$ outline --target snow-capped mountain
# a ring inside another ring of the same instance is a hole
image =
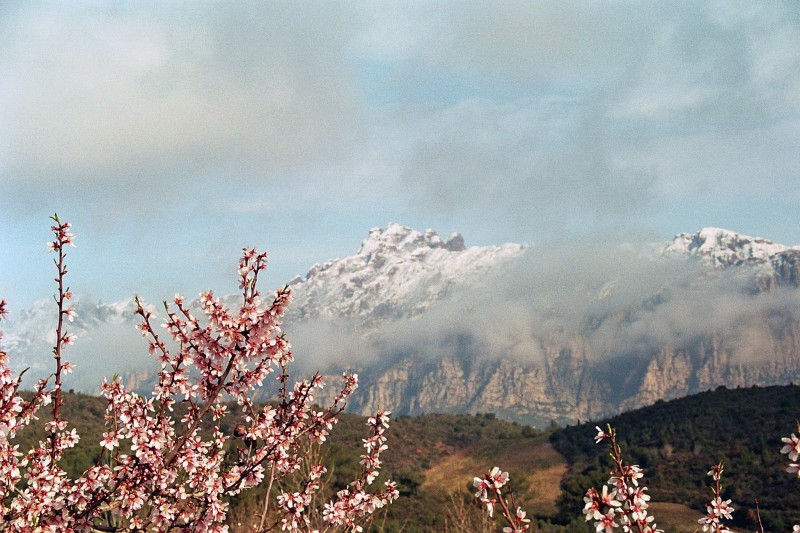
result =
[[[422,232],[391,222],[387,228],[373,228],[354,255],[312,266],[304,278],[297,277],[289,282],[293,290],[293,302],[285,319],[288,325],[319,318],[350,321],[359,327],[420,315],[437,301],[446,298],[454,288],[474,283],[522,253],[525,247],[519,244],[479,247],[467,247],[461,234],[455,233],[445,240],[432,230]],[[89,392],[95,392],[104,375],[108,378],[116,372],[133,377],[138,382],[146,381],[146,345],[134,328],[138,321],[133,313],[135,308],[132,298],[106,305],[78,295],[72,302],[78,312],[75,320],[66,324],[67,331],[77,335],[79,341],[70,350],[70,360],[80,366],[68,385]],[[53,300],[40,300],[28,309],[12,312],[9,321],[0,325],[6,331],[2,346],[12,355],[12,365],[17,370],[31,368],[30,375],[44,375],[51,370],[57,312]],[[222,299],[234,307],[240,296],[230,295]]]
[[[291,280],[294,299],[284,323],[298,359],[310,358],[308,366],[335,373],[344,367],[359,371],[363,382],[349,406],[365,414],[379,406],[401,414],[438,411],[487,412],[535,423],[593,418],[718,386],[765,385],[800,381],[800,294],[797,289],[800,249],[714,227],[679,236],[660,246],[654,259],[651,247],[601,243],[594,247],[579,245],[566,252],[518,244],[468,248],[459,233],[444,239],[433,230],[419,231],[397,224],[371,230],[355,254],[311,267],[306,276]],[[151,362],[136,329],[130,300],[108,305],[77,298],[78,319],[67,326],[80,337],[70,356],[79,366],[69,387],[95,393],[103,377],[115,373],[146,383]],[[13,316],[3,342],[15,368],[49,369],[55,316],[53,302],[43,302]]]
[[[294,299],[287,318],[288,322],[320,317],[343,319],[354,319],[366,324],[415,316],[429,309],[433,303],[447,297],[454,287],[474,282],[494,271],[503,269],[504,264],[520,255],[526,247],[518,244],[481,247],[466,247],[462,236],[456,232],[445,241],[431,228],[423,233],[393,222],[386,228],[372,228],[355,255],[312,266],[304,279],[298,277],[291,281]]]
[[[56,334],[57,309],[53,300],[39,300],[30,307],[12,315],[9,330],[2,341],[10,353],[32,355],[38,351],[49,355],[55,342]],[[94,301],[78,295],[69,303],[76,307],[77,312],[73,321],[65,321],[65,330],[81,337],[89,336],[104,325],[135,325],[133,311],[135,307],[132,299],[109,304]],[[14,362],[36,369],[41,367],[43,362],[48,365],[50,361],[41,361],[39,357],[30,357]]]
[[[798,265],[800,261],[800,246],[787,246],[762,238],[743,235],[724,229],[708,227],[692,234],[686,233],[679,234],[664,248],[664,252],[696,257],[704,265],[718,269],[726,269],[730,267],[746,267],[759,289],[768,289],[776,285],[787,285],[798,286]]]
[[[788,250],[800,250],[798,247],[792,248],[761,238],[743,235],[724,229],[708,227],[692,234],[682,233],[676,236],[666,248],[666,252],[680,253],[697,256],[714,268],[724,268],[732,266],[763,264],[768,263],[772,257]]]
[[[77,294],[70,303],[76,307],[76,315],[73,321],[64,321],[64,331],[76,335],[79,340],[74,349],[70,349],[68,359],[80,367],[80,372],[65,377],[65,386],[88,392],[97,392],[103,376],[110,377],[116,372],[124,373],[134,369],[145,361],[142,350],[131,350],[131,340],[136,339],[139,347],[145,347],[135,329],[136,319],[133,313],[135,306],[132,298],[109,304],[95,301]],[[11,367],[18,371],[29,368],[31,377],[43,377],[52,371],[52,352],[55,342],[58,311],[53,300],[38,300],[30,308],[10,313],[10,319],[7,324],[0,324],[5,332],[2,346],[10,354]]]

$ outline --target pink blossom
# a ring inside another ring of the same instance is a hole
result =
[[[613,510],[609,510],[606,514],[602,515],[595,525],[597,533],[603,531],[606,533],[611,533],[615,527],[620,525],[614,521],[615,517],[615,514]]]
[[[227,498],[265,482],[265,470],[277,479],[299,470],[306,459],[302,451],[309,443],[323,443],[357,384],[357,375],[344,374],[341,388],[330,406],[315,409],[315,392],[325,384],[319,375],[282,389],[275,406],[258,407],[251,398],[255,388],[271,373],[279,373],[282,384],[290,382],[286,365],[294,358],[279,325],[292,296],[288,286],[274,293],[272,303],[262,304],[257,286],[258,275],[266,266],[267,254],[245,248],[239,267],[243,303],[230,309],[209,291],[200,295],[200,318],[179,294],[167,310],[164,326],[170,342],[164,342],[151,324],[155,315],[136,298],[136,312],[142,320],[139,328],[161,369],[153,395],[144,398],[127,390],[118,376],[101,386],[106,403],[106,428],[99,446],[111,466],[99,463],[72,481],[59,465],[65,451],[78,443],[79,436],[59,414],[62,375],[75,369],[73,364],[62,361],[62,350],[74,342],[76,336],[57,330],[55,385],[40,379],[30,401],[15,395],[20,380],[12,375],[5,352],[0,352],[0,443],[0,508],[10,529],[52,531],[90,530],[112,512],[121,530],[160,530],[226,531]],[[364,440],[363,470],[357,479],[324,506],[323,520],[358,532],[371,513],[398,498],[396,484],[387,480],[380,490],[371,489],[381,466],[380,454],[387,449],[385,432],[389,424],[389,411],[369,417],[370,436]],[[311,464],[307,480],[300,490],[283,492],[274,499],[283,513],[280,524],[284,529],[310,531],[310,509],[326,468]],[[72,295],[63,283],[67,272],[62,248],[75,242],[69,226],[53,215],[55,240],[48,247],[57,254],[58,312],[68,320],[75,320],[75,308],[63,305]],[[53,416],[45,425],[48,437],[23,456],[10,442],[19,426],[28,424],[40,407],[52,402]],[[228,409],[221,400],[233,397],[243,409],[243,430],[236,436],[224,433],[222,423]],[[173,419],[175,398],[183,398],[189,407],[180,420]],[[244,439],[240,453],[228,454],[233,439]],[[0,319],[6,315],[6,300],[0,300]]]
[[[103,434],[103,439],[100,443],[101,446],[109,450],[113,450],[115,448],[119,446],[119,441],[118,436],[116,432],[112,430],[113,431],[105,432]]]
[[[792,461],[796,461],[800,455],[800,440],[794,433],[788,438],[782,438],[781,441],[787,444],[779,451],[783,454],[788,454],[789,459]]]
[[[475,493],[475,497],[483,501],[484,500],[488,499],[488,491],[490,486],[488,482],[483,478],[477,477],[473,477],[473,485],[479,490]]]
[[[595,442],[598,443],[605,439],[610,438],[610,435],[603,430],[598,426],[596,426],[597,433],[595,437]]]

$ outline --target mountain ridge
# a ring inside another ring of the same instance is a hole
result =
[[[768,290],[776,285],[789,284],[797,287],[799,283],[798,268],[800,261],[800,245],[790,246],[775,243],[767,239],[740,234],[733,231],[714,227],[706,227],[693,234],[685,233],[678,234],[664,249],[664,253],[674,253],[696,257],[706,265],[718,269],[746,266],[760,270],[756,280],[757,290]]]
[[[392,222],[385,228],[372,228],[357,253],[342,259],[334,259],[312,266],[304,278],[295,277],[290,284],[293,290],[293,303],[288,312],[287,321],[300,320],[312,316],[355,318],[371,323],[389,318],[398,319],[415,315],[429,308],[432,302],[446,296],[454,284],[473,279],[517,256],[525,250],[525,245],[518,244],[478,247],[467,247],[462,236],[455,232],[445,241],[432,229],[422,232]]]
[[[362,386],[350,403],[354,412],[369,413],[379,405],[404,415],[426,412],[495,412],[504,417],[543,425],[552,420],[563,422],[599,417],[718,386],[772,385],[800,380],[800,323],[793,309],[800,308],[797,284],[800,248],[717,228],[682,234],[662,245],[641,248],[616,243],[615,247],[581,248],[559,256],[548,249],[526,244],[468,247],[459,233],[444,239],[433,230],[419,231],[393,222],[385,228],[372,228],[355,254],[312,266],[306,275],[290,281],[294,297],[285,321],[289,337],[295,344],[303,370],[352,368],[362,373]],[[76,355],[78,372],[119,371],[135,386],[147,387],[147,357],[129,358],[127,351],[145,352],[134,330],[129,300],[107,305],[78,299],[78,320],[69,326],[82,337],[112,338],[126,365],[122,369],[109,368],[114,358],[101,355],[102,365],[95,362],[101,348],[90,349],[91,356]],[[51,311],[39,304],[11,323],[5,345],[12,357],[35,370],[48,368]],[[94,392],[102,379],[91,374],[75,388]],[[125,347],[116,331],[127,328],[131,348]],[[235,306],[235,296],[224,299]]]

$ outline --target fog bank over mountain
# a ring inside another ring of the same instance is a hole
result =
[[[590,354],[600,360],[622,354],[647,354],[667,343],[679,346],[706,334],[722,334],[745,347],[749,337],[748,321],[757,317],[778,316],[791,322],[800,310],[800,292],[782,287],[770,292],[757,292],[759,270],[710,270],[704,262],[661,245],[620,242],[583,242],[544,247],[530,246],[509,261],[476,279],[466,279],[443,297],[432,302],[408,301],[408,310],[426,303],[424,312],[408,312],[404,320],[386,320],[378,327],[319,314],[286,326],[300,354],[310,354],[311,364],[344,361],[374,363],[393,353],[416,353],[434,359],[453,356],[464,349],[481,358],[510,358],[523,363],[541,361],[542,342],[582,335],[589,341]],[[740,351],[742,355],[758,358],[758,349]]]
[[[469,247],[458,233],[444,239],[432,230],[421,232],[396,224],[371,230],[356,254],[313,266],[305,277],[291,280],[295,298],[284,323],[301,372],[355,370],[362,374],[362,387],[353,399],[352,408],[366,413],[378,405],[402,413],[429,411],[495,411],[504,416],[530,421],[586,419],[715,386],[784,383],[800,379],[800,293],[797,289],[800,250],[714,228],[678,236],[669,243],[636,243],[617,238],[569,243]],[[144,382],[156,365],[145,356],[146,344],[133,328],[130,301],[109,305],[78,301],[79,320],[71,325],[80,339],[69,355],[80,366],[66,386],[95,393],[103,377],[118,372],[135,384]],[[56,309],[38,305],[12,321],[5,343],[16,367],[24,365],[41,374],[50,365],[47,322]]]

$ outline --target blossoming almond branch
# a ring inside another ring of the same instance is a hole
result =
[[[365,453],[361,456],[362,474],[320,508],[311,505],[326,469],[323,464],[306,465],[307,478],[300,491],[271,493],[276,481],[300,470],[309,443],[323,443],[358,383],[356,374],[344,374],[342,386],[331,406],[317,411],[314,406],[315,392],[325,385],[319,375],[291,384],[288,367],[293,358],[290,345],[280,328],[280,320],[292,298],[288,286],[273,293],[265,306],[257,286],[259,273],[266,268],[267,254],[244,248],[238,271],[242,298],[239,308],[228,308],[209,292],[200,294],[201,317],[197,317],[181,295],[165,306],[166,341],[154,329],[155,315],[136,299],[142,335],[148,339],[149,351],[159,362],[158,382],[148,398],[127,390],[119,376],[103,383],[102,392],[107,402],[103,437],[97,462],[76,479],[70,479],[60,464],[66,450],[75,446],[81,437],[61,416],[61,377],[75,368],[63,358],[63,350],[76,339],[65,330],[65,322],[75,318],[75,306],[67,306],[72,294],[64,283],[67,272],[64,247],[75,243],[70,224],[53,216],[55,240],[47,245],[56,254],[58,316],[54,373],[36,383],[31,399],[26,401],[18,394],[23,373],[14,377],[5,352],[0,353],[0,530],[29,531],[227,531],[228,498],[268,483],[259,520],[252,531],[361,531],[373,513],[398,497],[396,485],[388,480],[380,490],[371,490],[381,468],[380,453],[385,450],[389,412],[381,412],[367,421],[371,435],[364,442]],[[17,431],[30,423],[39,409],[52,402],[51,419],[44,425],[48,437],[24,454],[13,443]],[[274,403],[259,405],[252,400],[254,390],[273,375],[281,384]],[[222,425],[231,398],[242,411],[235,435],[225,434]],[[5,299],[0,302],[0,319],[8,313]]]

